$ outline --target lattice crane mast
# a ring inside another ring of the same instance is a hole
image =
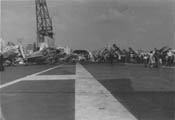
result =
[[[51,38],[50,41],[51,42],[53,42],[54,45],[54,43],[53,34],[54,36],[52,22],[51,18],[49,14],[49,11],[47,5],[46,0],[35,0],[36,10],[36,18],[37,34],[37,47],[39,47],[40,43],[45,42],[45,37],[47,37]],[[53,41],[51,41],[52,39]]]

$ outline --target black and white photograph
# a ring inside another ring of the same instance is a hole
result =
[[[175,0],[0,0],[0,120],[175,120]]]

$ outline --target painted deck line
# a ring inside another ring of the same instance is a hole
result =
[[[118,100],[104,87],[85,69],[82,65],[78,64],[76,66],[76,74],[75,93],[75,120],[137,120]]]
[[[37,76],[32,76],[24,78],[23,80],[27,81],[31,81],[44,80],[71,80],[71,79],[75,80],[76,78],[76,76],[74,75],[39,75]]]
[[[54,67],[51,67],[51,68],[38,72],[31,75],[29,76],[35,76],[49,71],[55,69],[59,67],[62,67],[64,65],[58,65]]]
[[[161,65],[158,67],[163,68],[175,69],[175,66],[165,66]],[[129,65],[133,65],[144,66],[144,64],[137,64],[129,63],[125,63],[123,64]]]
[[[18,79],[15,80],[4,84],[0,85],[0,89],[4,88],[17,83],[21,81],[26,80],[26,79],[31,77],[34,76],[35,76],[42,73],[55,69],[62,66],[63,65],[57,65],[59,66],[52,67],[48,69],[42,71],[29,75],[28,75],[25,77]]]
[[[175,66],[169,66],[171,67],[166,66],[162,66],[162,68],[166,68],[175,69]]]
[[[0,105],[0,120],[5,120],[2,114],[2,110]]]

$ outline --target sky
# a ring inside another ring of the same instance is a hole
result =
[[[49,9],[49,13],[52,19],[54,29],[56,45],[61,46],[65,46],[67,45],[74,49],[82,49],[93,50],[102,48],[108,44],[115,43],[122,48],[132,47],[135,49],[143,49],[147,50],[155,48],[160,48],[164,46],[167,46],[175,48],[175,0],[47,0],[47,4]],[[36,25],[35,4],[35,0],[1,0],[1,22],[2,38],[6,41],[10,41],[16,43],[17,39],[22,39],[24,45],[32,43],[36,40]]]

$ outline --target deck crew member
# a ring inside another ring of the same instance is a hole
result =
[[[4,71],[3,60],[3,55],[4,54],[0,53],[0,71]]]

